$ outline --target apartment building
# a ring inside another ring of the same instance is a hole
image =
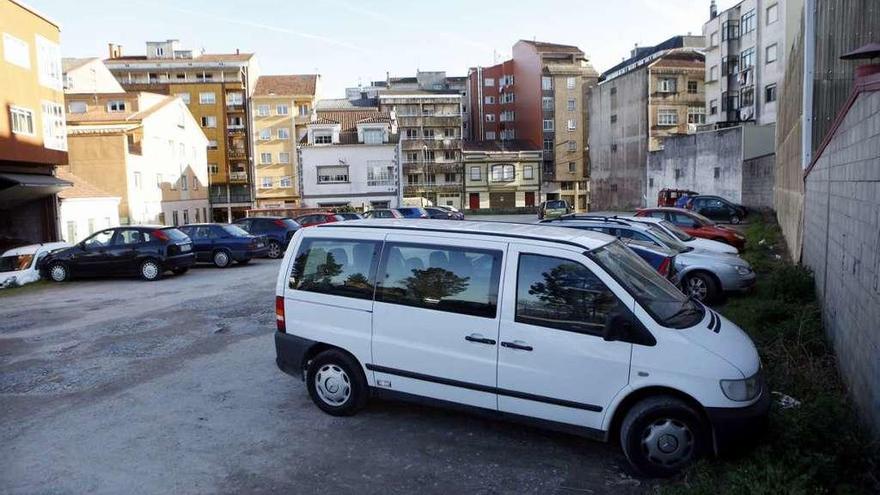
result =
[[[468,209],[472,210],[489,208],[496,210],[537,206],[543,156],[542,149],[530,141],[513,139],[511,140],[465,141],[463,145],[463,162],[465,173],[465,183],[468,200]]]
[[[474,140],[523,140],[535,143],[542,147],[543,153],[539,201],[550,199],[564,199],[580,211],[588,210],[589,201],[589,155],[586,148],[589,129],[587,107],[590,92],[596,83],[598,76],[584,52],[575,46],[535,41],[520,40],[513,46],[512,59],[488,68],[473,68],[469,71],[467,90],[470,112],[468,129]]]
[[[707,123],[719,127],[735,125],[741,122],[751,122],[761,125],[776,123],[777,114],[777,100],[785,69],[785,0],[744,0],[719,14],[715,0],[711,0],[710,18],[703,26],[703,35],[705,39]]]
[[[0,246],[14,239],[38,242],[51,241],[59,239],[57,192],[71,185],[67,182],[54,176],[55,166],[68,162],[68,146],[65,130],[64,105],[60,45],[60,31],[57,23],[18,0],[0,2],[0,140]]]
[[[64,88],[65,93],[120,93],[125,91],[100,58],[92,57],[90,58],[62,58],[62,65]]]
[[[66,172],[119,199],[118,216],[120,224],[155,224],[178,225],[210,219],[208,188],[207,139],[200,124],[192,115],[180,97],[142,92],[119,93],[69,93],[65,95],[68,110],[67,127],[70,158]]]
[[[314,74],[303,75],[267,75],[258,77],[251,103],[254,122],[256,167],[256,202],[258,208],[284,208],[300,206],[300,197],[296,145],[306,132],[306,125],[310,122],[315,106],[319,76]]]
[[[704,70],[703,41],[702,36],[675,36],[655,46],[633,48],[630,58],[605,72],[593,93],[590,104],[590,130],[589,151],[591,165],[592,205],[594,209],[630,209],[646,205],[650,199],[646,195],[648,153],[662,149],[664,138],[696,132],[698,126],[705,122]]]
[[[123,47],[117,44],[109,44],[109,58],[103,61],[126,91],[146,91],[179,97],[188,107],[208,138],[207,157],[210,175],[209,196],[212,209],[211,219],[215,221],[230,221],[246,215],[246,210],[253,207],[255,198],[254,148],[250,99],[254,92],[259,74],[259,68],[254,54],[240,52],[221,54],[194,54],[192,50],[182,48],[178,40],[146,41],[146,55],[123,55]]]
[[[306,124],[306,132],[300,141],[299,173],[302,204],[306,207],[352,207],[361,211],[377,208],[397,207],[401,205],[400,174],[400,142],[397,124],[392,114],[375,108],[353,107],[344,104],[340,108],[317,111],[310,123]]]

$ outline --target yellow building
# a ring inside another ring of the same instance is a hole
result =
[[[71,184],[54,177],[55,165],[67,163],[68,158],[65,125],[59,25],[18,0],[1,0],[0,5],[0,214],[0,251],[5,239],[21,239],[39,242],[57,240],[59,236],[56,192]]]
[[[182,98],[208,138],[207,157],[210,176],[210,198],[214,221],[230,221],[246,215],[246,210],[253,207],[255,198],[254,160],[249,101],[254,91],[259,71],[254,55],[249,53],[211,54],[193,54],[192,50],[182,49],[178,40],[146,42],[146,55],[124,56],[120,45],[109,44],[109,58],[103,62],[127,91],[145,91],[175,96]]]
[[[253,129],[255,142],[256,200],[258,208],[281,208],[301,205],[301,193],[298,186],[296,144],[304,134],[315,105],[319,76],[314,74],[301,75],[271,75],[258,77],[251,103],[251,112],[254,117]]]

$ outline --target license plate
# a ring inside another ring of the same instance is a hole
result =
[[[189,244],[184,244],[182,245],[181,246],[181,252],[187,252],[191,251],[191,245]]]

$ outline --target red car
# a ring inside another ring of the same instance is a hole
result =
[[[639,209],[635,216],[651,217],[665,219],[674,224],[692,236],[713,240],[731,245],[741,251],[745,248],[746,241],[744,236],[733,229],[719,225],[702,215],[689,210],[678,208],[659,207]]]
[[[659,190],[658,194],[657,207],[674,207],[679,198],[685,195],[690,196],[695,196],[700,194],[694,191],[683,189],[664,189]]]
[[[346,218],[336,214],[328,212],[323,212],[321,213],[316,213],[305,215],[295,218],[296,222],[298,223],[303,227],[308,227],[321,224],[342,221]]]

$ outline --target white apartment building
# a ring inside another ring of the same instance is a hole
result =
[[[300,142],[298,165],[299,188],[303,207],[335,207],[350,206],[359,210],[400,206],[401,196],[399,165],[399,138],[397,124],[392,114],[381,112],[374,108],[350,108],[344,110],[316,111],[307,127],[307,132]]]
[[[710,19],[703,25],[703,34],[706,41],[705,53],[706,73],[705,89],[706,107],[706,124],[726,127],[741,122],[752,122],[760,125],[776,123],[778,93],[780,89],[785,68],[785,0],[745,0],[726,10],[718,13],[715,0],[711,0]]]
[[[120,93],[125,91],[101,59],[94,57],[92,58],[62,58],[62,64],[64,93]]]

